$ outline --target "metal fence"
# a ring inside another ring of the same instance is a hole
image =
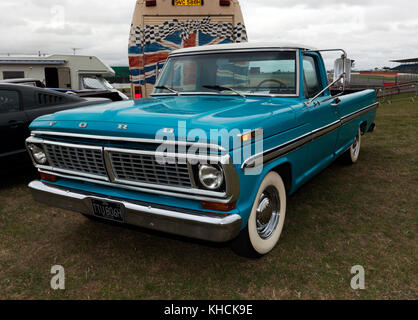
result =
[[[418,82],[418,74],[388,74],[384,76],[376,74],[352,74],[350,83],[350,87],[355,88],[380,88],[397,85],[401,85],[407,83],[414,82]]]
[[[378,98],[379,98],[381,103],[392,103],[392,102],[408,100],[413,102],[418,99],[418,82],[408,82],[410,83],[405,83],[398,85],[391,86],[387,86],[383,88],[378,88],[377,91]]]

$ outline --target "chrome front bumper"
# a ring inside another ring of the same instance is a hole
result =
[[[114,202],[118,202],[125,207],[125,223],[131,225],[188,237],[215,242],[226,242],[235,238],[239,234],[241,227],[241,217],[236,214],[225,216],[218,216],[211,214],[192,212],[185,210],[171,208],[156,208],[135,203],[128,200],[114,199],[93,195],[79,191],[62,189],[39,181],[34,181],[29,184],[33,197],[37,201],[55,207],[67,210],[74,211],[88,215],[93,215],[92,199]]]

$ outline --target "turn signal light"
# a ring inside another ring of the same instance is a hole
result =
[[[156,6],[156,0],[146,0],[146,5],[147,7]]]
[[[58,180],[56,176],[50,174],[44,173],[41,172],[40,175],[41,179],[49,182],[56,182]]]
[[[228,0],[220,0],[220,6],[230,6],[230,2],[232,1]]]
[[[202,208],[205,209],[217,211],[223,211],[225,212],[230,211],[236,208],[236,202],[230,203],[225,203],[227,204],[221,203],[216,203],[212,202],[202,201]]]
[[[262,137],[263,133],[263,129],[259,128],[261,129],[252,130],[254,131],[243,133],[245,134],[240,135],[241,139],[241,142],[244,143],[250,141],[255,140],[261,137]]]

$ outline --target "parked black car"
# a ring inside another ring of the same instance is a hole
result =
[[[84,99],[77,96],[29,86],[13,84],[0,84],[0,140],[2,143],[0,150],[0,160],[13,155],[26,154],[25,144],[25,140],[30,134],[28,128],[31,122],[36,118],[43,115],[54,113],[58,111],[102,103],[110,101],[107,99]]]
[[[125,100],[129,100],[128,96],[118,90],[113,88],[109,84],[109,88],[105,89],[100,89],[78,90],[67,89],[51,88],[47,88],[51,90],[64,93],[71,94],[84,98],[101,98],[108,99],[115,102]],[[0,80],[0,84],[19,84],[29,86],[42,88],[46,88],[46,87],[43,82],[37,79],[29,78],[20,78],[17,79]]]

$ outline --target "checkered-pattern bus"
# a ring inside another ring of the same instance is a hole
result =
[[[163,66],[169,54],[173,50],[186,47],[247,41],[247,34],[239,2],[238,0],[137,0],[130,33],[129,46],[129,60],[132,96],[136,99],[147,97],[151,94],[159,72]]]

